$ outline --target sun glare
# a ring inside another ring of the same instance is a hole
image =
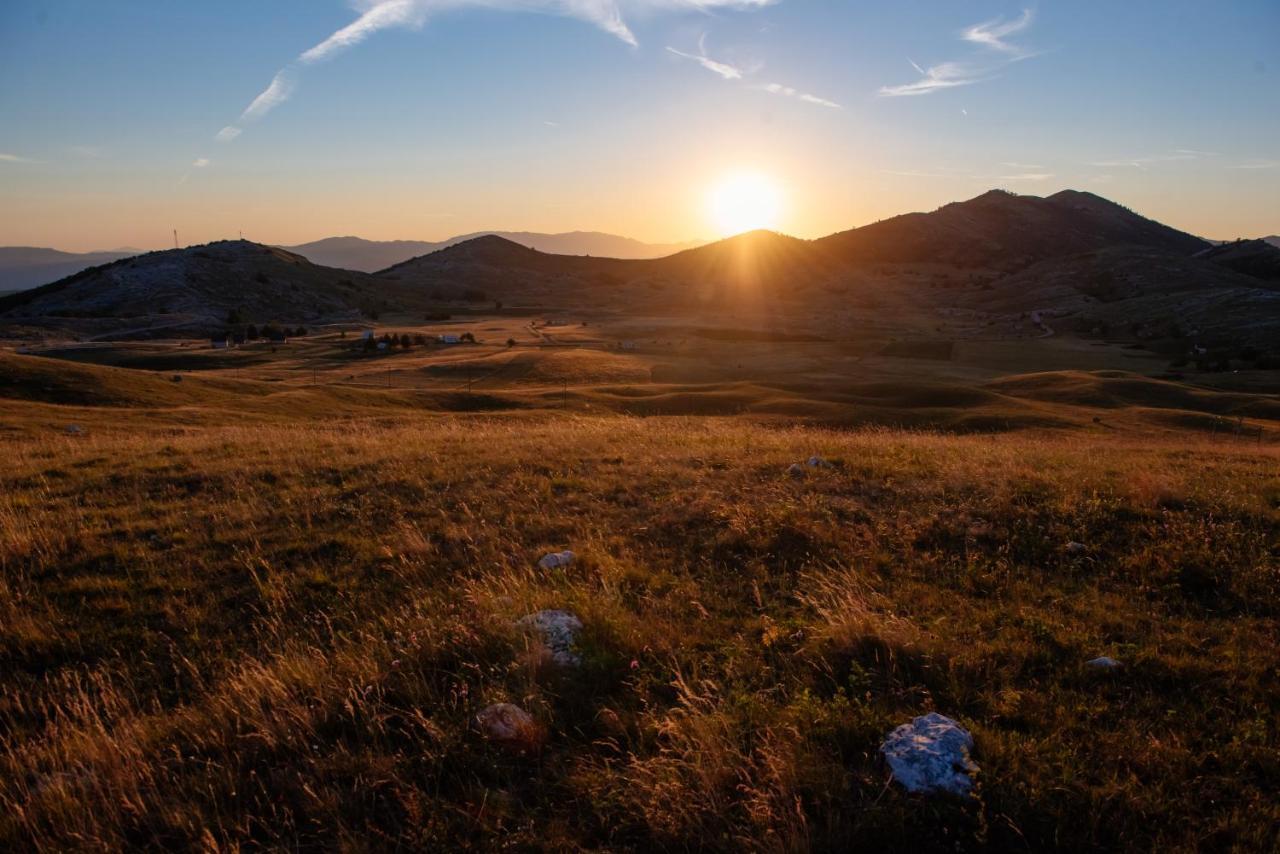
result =
[[[758,229],[776,229],[781,211],[781,194],[776,184],[769,177],[756,173],[739,173],[725,177],[712,191],[709,201],[710,215],[723,237]]]

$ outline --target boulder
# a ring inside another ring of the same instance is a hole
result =
[[[65,430],[66,434],[71,435],[79,435],[84,433],[84,429],[78,425],[73,424],[67,426]]]
[[[528,751],[537,749],[543,742],[543,730],[525,710],[511,703],[497,703],[484,708],[475,716],[475,726],[479,733],[487,740],[506,748],[518,751]]]
[[[577,636],[583,630],[583,625],[579,618],[570,612],[562,610],[543,610],[527,616],[519,620],[517,625],[522,628],[536,632],[549,653],[551,662],[560,667],[577,667],[581,662],[581,657],[576,651]]]
[[[794,463],[787,469],[787,473],[790,477],[799,479],[804,477],[806,473],[804,467],[798,463]]]
[[[543,569],[563,568],[572,564],[576,556],[572,551],[566,550],[565,551],[548,553],[539,560],[537,565]]]
[[[807,466],[814,468],[831,468],[832,464],[821,456],[816,455],[810,457],[807,461]]]
[[[1074,541],[1071,541],[1066,544],[1065,549],[1066,552],[1071,555],[1081,555],[1087,553],[1088,549],[1087,545],[1083,543]]]
[[[909,723],[899,726],[890,733],[880,747],[880,753],[890,770],[893,779],[911,793],[943,793],[964,797],[972,792],[975,776],[979,769],[970,756],[974,743],[970,733],[953,720],[936,712],[915,718]]]

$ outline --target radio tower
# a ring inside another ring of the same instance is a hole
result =
[[[175,228],[173,232],[174,238],[174,245],[175,249],[179,249],[178,240],[178,236],[177,231]]]

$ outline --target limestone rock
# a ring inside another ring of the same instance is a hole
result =
[[[936,712],[919,717],[894,729],[881,745],[880,751],[895,780],[911,793],[945,793],[963,797],[971,793],[978,767],[970,756],[974,743],[970,733],[953,720]]]
[[[565,551],[548,553],[538,561],[538,566],[543,569],[550,569],[566,567],[573,563],[576,557],[572,551],[566,550]]]
[[[543,731],[529,714],[520,707],[510,703],[497,703],[484,708],[475,717],[476,728],[485,739],[504,747],[519,751],[533,750],[542,745]]]
[[[583,630],[583,624],[577,616],[564,610],[543,610],[527,616],[517,622],[520,627],[537,632],[548,651],[552,662],[561,667],[577,667],[581,662],[581,657],[576,651],[577,636]]]

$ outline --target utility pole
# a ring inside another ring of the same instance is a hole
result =
[[[177,249],[179,248],[178,237],[178,233],[175,227],[173,231],[174,241],[174,248]]]

